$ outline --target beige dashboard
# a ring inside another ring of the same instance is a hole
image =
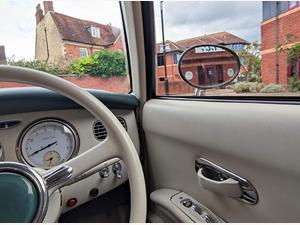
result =
[[[56,119],[65,121],[71,125],[77,133],[79,138],[79,149],[78,154],[81,154],[99,143],[94,134],[94,127],[96,120],[90,113],[82,109],[78,109],[74,110],[63,110],[47,111],[13,114],[0,116],[0,122],[13,121],[19,121],[19,123],[11,127],[0,127],[0,146],[2,146],[5,161],[11,161],[20,162],[20,157],[18,157],[18,142],[24,131],[28,126],[36,121],[42,120],[46,118]],[[63,187],[60,192],[62,201],[61,202],[61,213],[68,211],[113,189],[126,181],[127,178],[126,168],[121,159],[113,159],[102,163],[98,166],[83,174],[67,186]],[[122,118],[126,123],[127,131],[139,154],[139,139],[134,111],[128,110],[111,110],[118,118]],[[118,161],[122,167],[121,173],[122,177],[117,177],[115,173],[112,172],[112,165]],[[99,171],[105,167],[108,168],[109,172],[108,177],[103,178],[99,175]],[[71,207],[67,204],[70,199],[76,199],[77,201],[75,205]],[[95,190],[99,193],[95,195]],[[94,190],[93,195],[90,193]]]

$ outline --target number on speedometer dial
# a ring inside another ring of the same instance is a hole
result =
[[[62,163],[68,160],[74,156],[78,153],[79,141],[78,136],[76,132],[70,125],[65,122],[59,120],[53,119],[45,119],[34,123],[27,128],[22,134],[19,142],[18,149],[19,158],[26,163],[32,166],[47,169]]]

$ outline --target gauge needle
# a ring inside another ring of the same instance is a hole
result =
[[[52,146],[58,142],[56,141],[52,143],[51,143],[46,146],[41,148],[42,149],[37,150],[28,156],[29,157],[30,157],[40,152],[40,151],[44,151],[43,150],[48,148]]]
[[[50,161],[49,162],[48,166],[51,166],[51,163],[53,159],[52,157],[48,160],[46,161]]]

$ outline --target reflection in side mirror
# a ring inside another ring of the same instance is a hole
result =
[[[210,44],[212,45],[200,45],[194,46],[186,50],[181,56],[178,63],[179,73],[182,79],[187,83],[192,86],[196,88],[204,89],[220,87],[224,86],[228,84],[234,80],[239,73],[240,69],[240,62],[237,54],[233,51],[223,46]]]

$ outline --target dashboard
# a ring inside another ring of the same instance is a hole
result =
[[[107,137],[106,129],[102,122],[95,119],[90,113],[83,109],[65,109],[6,114],[0,116],[0,160],[21,162],[40,170],[46,170],[62,163],[78,155],[83,153],[103,140]],[[122,160],[115,158],[102,163],[76,178],[76,179],[60,190],[61,200],[61,213],[66,212],[99,196],[117,187],[128,179],[125,166]],[[139,140],[136,122],[135,114],[132,109],[112,109],[112,111],[127,131],[139,154]]]

